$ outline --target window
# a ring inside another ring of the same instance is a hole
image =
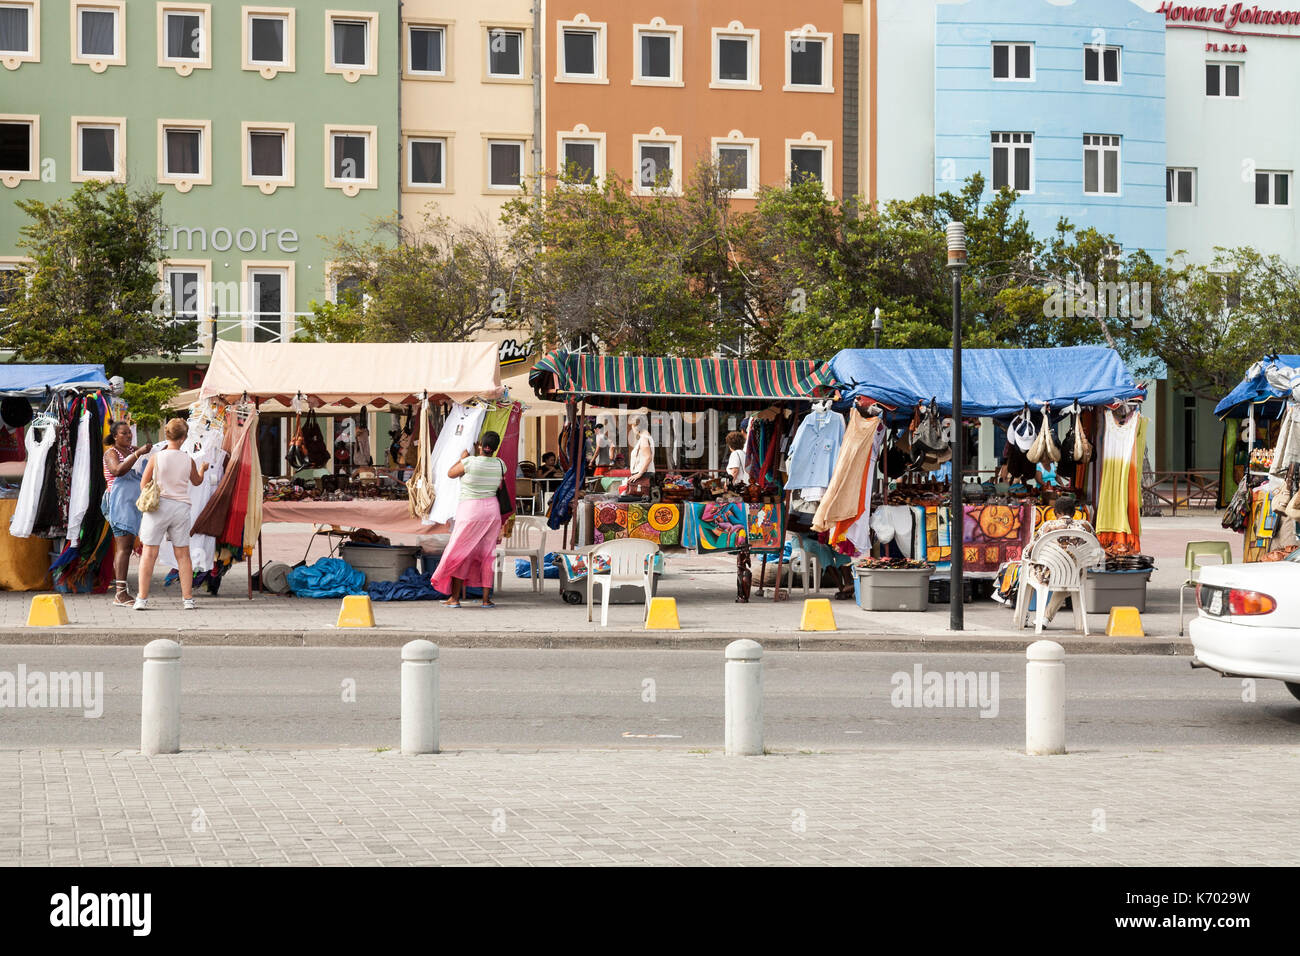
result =
[[[759,32],[755,30],[745,30],[740,21],[732,21],[726,29],[714,29],[712,33],[713,39],[711,88],[726,88],[761,89],[759,82]]]
[[[442,77],[446,75],[445,55],[446,51],[446,29],[441,26],[412,25],[407,30],[408,50],[408,72]]]
[[[1091,45],[1084,49],[1084,78],[1086,83],[1113,84],[1120,84],[1120,48],[1111,46],[1102,47]]]
[[[165,265],[163,271],[166,310],[172,325],[184,327],[190,334],[182,351],[191,353],[200,351],[200,322],[206,311],[203,303],[204,271],[198,267]]]
[[[1032,192],[1033,134],[1025,132],[1002,132],[992,134],[992,188],[996,190],[1009,186],[1019,192],[1027,193]]]
[[[355,196],[361,188],[376,188],[376,176],[374,150],[376,127],[327,127],[325,129],[326,153],[326,167],[325,186],[341,188],[346,196]]]
[[[243,69],[257,71],[266,79],[272,79],[280,72],[293,72],[295,68],[295,11],[287,8],[245,8],[242,43],[244,60]]]
[[[1196,173],[1195,169],[1185,168],[1166,168],[1166,202],[1171,205],[1195,205],[1195,183]]]
[[[662,17],[654,17],[649,24],[636,24],[633,29],[634,45],[634,65],[632,81],[634,85],[682,85],[681,50],[682,27],[678,26],[669,26]]]
[[[992,48],[992,66],[994,80],[1029,81],[1034,80],[1033,63],[1033,44],[1025,43],[993,43]]]
[[[488,140],[488,185],[490,189],[518,189],[522,184],[524,143],[519,141]]]
[[[717,55],[718,67],[716,79],[725,82],[750,83],[750,58],[751,42],[748,37],[728,37],[724,36],[717,39],[718,49]]]
[[[523,47],[524,34],[522,30],[494,27],[487,30],[487,73],[490,78],[524,78]]]
[[[1241,93],[1241,76],[1242,64],[1214,63],[1206,63],[1206,95],[1216,97],[1239,97]]]
[[[407,140],[408,174],[408,186],[419,188],[445,188],[447,184],[446,168],[447,148],[447,139],[443,137],[412,137]]]
[[[561,20],[555,24],[557,70],[554,81],[564,83],[608,83],[607,72],[607,24],[603,22],[592,22],[586,14],[579,13],[571,20]],[[513,60],[503,64],[513,70]],[[515,77],[521,74],[507,73]]]
[[[9,305],[25,292],[23,276],[18,263],[14,261],[0,262],[0,312],[5,311]]]
[[[682,186],[681,163],[682,141],[681,136],[668,136],[661,127],[655,127],[646,135],[633,137],[634,193],[646,196],[657,191],[667,191],[673,194],[680,194]]]
[[[0,182],[11,188],[24,180],[34,180],[38,178],[38,159],[39,117],[32,115],[0,115]]]
[[[246,265],[247,325],[245,339],[253,342],[266,343],[288,341],[292,335],[290,310],[292,299],[290,272],[287,268],[254,267]]]
[[[824,162],[825,150],[819,147],[790,147],[790,179],[793,184],[808,179],[824,182]]]
[[[208,29],[210,8],[207,4],[169,4],[158,6],[158,64],[175,68],[180,75],[187,76],[196,68],[210,68],[209,33]]]
[[[832,92],[831,72],[831,43],[829,34],[817,34],[809,24],[799,31],[787,33],[786,90]]]
[[[716,146],[719,184],[723,188],[735,193],[752,193],[751,173],[753,146],[749,144],[729,144]]]
[[[640,148],[640,174],[639,183],[642,188],[652,188],[671,183],[674,171],[674,151],[672,145],[643,143]]]
[[[180,192],[187,192],[196,184],[211,184],[210,135],[211,121],[159,120],[160,147],[159,182],[175,185]]]
[[[1083,139],[1084,145],[1084,193],[1091,195],[1120,195],[1120,137],[1116,135],[1085,135]]]
[[[119,0],[106,0],[99,3],[74,4],[73,62],[89,64],[94,72],[103,72],[108,65],[125,65],[124,32],[125,4]]]
[[[106,119],[87,117],[74,117],[72,121],[74,133],[73,140],[75,174],[72,178],[76,183],[94,179],[104,179],[119,181],[123,178],[124,168],[125,118]]]
[[[594,184],[597,174],[597,162],[599,143],[594,140],[582,140],[573,139],[562,142],[562,155],[565,173],[574,182],[585,184]]]
[[[257,186],[265,195],[273,194],[279,186],[294,186],[294,123],[264,123],[244,122],[242,128],[244,157],[243,164],[243,185]],[[329,145],[327,136],[325,145],[328,151]]]
[[[356,82],[361,75],[372,75],[376,74],[376,35],[378,30],[377,13],[343,13],[328,14],[326,66],[325,73],[339,73],[349,82]]]
[[[16,69],[22,62],[39,61],[39,0],[31,2],[12,3],[0,2],[0,61],[10,70]]]
[[[563,33],[563,73],[568,76],[593,77],[597,75],[597,46],[598,36],[595,31],[565,29]]]
[[[1270,171],[1257,171],[1255,177],[1255,205],[1264,205],[1285,207],[1290,205],[1289,194],[1290,172]]]

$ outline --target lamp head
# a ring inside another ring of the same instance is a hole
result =
[[[950,222],[946,228],[948,259],[948,268],[953,269],[964,269],[967,264],[966,232],[964,224],[960,222]]]

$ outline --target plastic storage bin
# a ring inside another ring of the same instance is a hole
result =
[[[858,568],[854,579],[855,599],[862,609],[872,611],[928,611],[930,582],[933,569],[876,569]]]
[[[1147,586],[1153,569],[1138,570],[1106,571],[1088,571],[1085,583],[1085,597],[1088,613],[1108,614],[1113,607],[1136,607],[1141,614],[1146,612]]]
[[[384,546],[349,543],[342,546],[340,557],[347,563],[364,574],[366,578],[366,584],[396,581],[406,569],[416,567],[420,548],[412,546]]]

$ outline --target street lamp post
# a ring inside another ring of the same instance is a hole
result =
[[[873,348],[879,349],[880,334],[883,328],[883,323],[881,315],[881,309],[877,306],[874,311],[874,316],[871,324],[871,328],[873,332]]]
[[[964,630],[964,604],[963,555],[964,519],[962,507],[963,456],[962,399],[961,278],[967,263],[966,237],[964,223],[950,222],[947,227],[948,267],[951,273],[953,306],[952,323],[953,376],[952,397],[951,495],[949,525],[951,550],[950,577],[950,630],[957,631]]]

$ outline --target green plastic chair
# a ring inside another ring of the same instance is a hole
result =
[[[1186,588],[1196,588],[1202,563],[1199,559],[1203,557],[1219,557],[1221,564],[1232,564],[1231,544],[1223,541],[1198,541],[1187,543],[1185,553],[1185,567],[1188,572],[1188,577],[1180,587],[1180,628],[1179,635],[1183,637],[1185,630],[1185,622],[1183,617]]]

